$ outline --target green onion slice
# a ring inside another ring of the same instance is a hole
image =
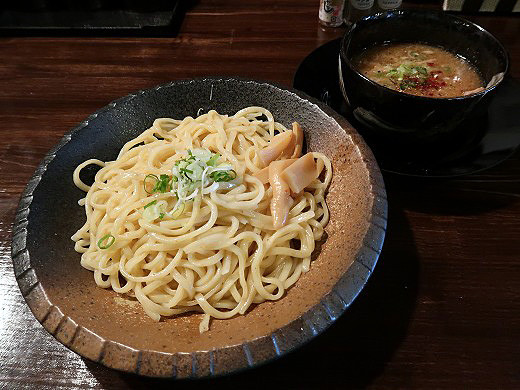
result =
[[[144,183],[144,188],[146,193],[150,194],[158,192],[165,193],[171,190],[171,183],[172,178],[168,175],[162,173],[159,178],[158,176],[153,174],[149,174],[145,176]],[[153,185],[152,192],[148,191],[147,186],[149,181],[153,181]]]
[[[144,206],[144,210],[145,209],[151,206],[156,204],[157,202],[157,200],[155,200],[151,202]]]
[[[217,162],[220,157],[220,154],[216,153],[218,154],[214,154],[207,162],[207,165],[210,166],[215,166]]]
[[[115,241],[115,237],[111,234],[107,234],[101,238],[98,242],[98,247],[101,249],[107,249],[111,247],[113,245]]]
[[[159,180],[156,184],[154,188],[153,192],[159,192],[164,193],[168,191],[169,189],[170,176],[165,174],[161,174]]]
[[[159,178],[155,175],[153,174],[149,174],[145,176],[143,183],[144,189],[146,193],[151,194],[153,193],[156,187],[159,182]],[[150,180],[154,180],[153,187],[152,191],[150,193],[147,189],[147,180],[150,181]]]
[[[237,174],[234,170],[230,170],[226,171],[215,171],[210,174],[210,178],[216,182],[227,182],[232,180],[236,178]]]

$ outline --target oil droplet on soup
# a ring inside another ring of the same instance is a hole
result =
[[[401,44],[390,44],[377,46],[367,49],[352,61],[358,71],[370,79],[389,88],[402,92],[420,96],[439,98],[448,98],[468,95],[482,91],[485,85],[477,70],[470,64],[461,58],[441,48],[422,44]]]

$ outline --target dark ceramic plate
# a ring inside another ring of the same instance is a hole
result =
[[[149,376],[185,378],[219,375],[254,366],[280,356],[310,340],[325,329],[342,314],[360,292],[375,266],[385,235],[387,208],[384,184],[375,160],[362,139],[346,121],[324,105],[307,100],[305,95],[266,83],[232,79],[204,79],[175,82],[133,94],[113,102],[89,117],[64,138],[42,161],[22,196],[13,231],[12,254],[15,273],[22,293],[35,316],[56,339],[82,356],[112,368]],[[305,273],[281,300],[257,305],[245,315],[222,321],[214,320],[208,333],[198,334],[199,314],[184,315],[154,322],[146,316],[140,307],[123,304],[115,292],[96,287],[92,273],[80,266],[80,255],[74,251],[70,237],[84,222],[84,210],[76,204],[83,194],[72,184],[72,172],[78,164],[89,158],[113,160],[123,144],[150,126],[154,118],[195,116],[201,110],[215,109],[221,113],[231,114],[249,105],[260,105],[269,109],[278,121],[288,126],[293,121],[298,120],[305,132],[307,148],[327,154],[332,159],[334,175],[327,197],[332,219],[326,228],[327,237],[319,246],[309,272]]]
[[[294,87],[320,100],[348,119],[364,138],[373,151],[382,170],[403,175],[426,177],[454,177],[474,173],[492,167],[510,157],[520,145],[520,83],[510,78],[506,79],[496,92],[490,103],[487,111],[474,120],[465,122],[460,125],[477,131],[465,131],[461,128],[461,133],[473,133],[472,137],[462,140],[447,147],[443,155],[430,156],[416,155],[412,152],[406,154],[406,158],[401,159],[386,149],[384,145],[372,136],[373,133],[356,120],[343,99],[339,85],[338,72],[338,58],[340,46],[340,39],[336,39],[318,48],[303,60],[296,72],[293,83]]]

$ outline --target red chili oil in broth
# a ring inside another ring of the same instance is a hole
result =
[[[423,44],[401,43],[375,46],[366,50],[358,56],[354,58],[353,63],[357,70],[370,79],[378,83],[394,90],[414,95],[437,98],[447,98],[463,96],[482,91],[485,86],[482,78],[474,67],[463,59],[442,48]]]

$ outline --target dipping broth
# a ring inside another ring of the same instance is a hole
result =
[[[475,68],[465,60],[441,48],[422,44],[407,44],[392,44],[377,46],[368,49],[354,59],[353,63],[357,70],[370,79],[382,85],[400,92],[426,97],[443,98],[459,97],[482,91],[485,86],[481,77]]]

